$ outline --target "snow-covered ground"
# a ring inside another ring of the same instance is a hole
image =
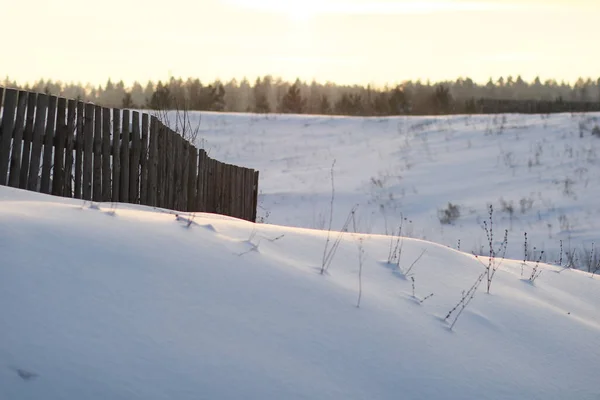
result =
[[[560,262],[560,243],[563,242],[563,265],[567,262],[565,252],[575,252],[579,267],[586,268],[592,248],[600,243],[600,138],[592,135],[593,128],[600,125],[600,114],[518,115],[373,118],[347,118],[343,117],[227,114],[201,113],[201,136],[197,142],[219,160],[243,165],[260,170],[259,214],[267,223],[320,229],[328,225],[331,194],[330,168],[334,160],[335,192],[333,229],[340,229],[353,205],[360,204],[357,214],[361,232],[386,234],[396,231],[404,217],[403,233],[409,236],[433,241],[455,248],[468,252],[484,253],[488,243],[482,224],[488,217],[488,205],[494,205],[495,238],[501,242],[505,228],[509,230],[507,254],[516,259],[523,259],[524,233],[528,234],[529,259],[537,259],[541,250],[546,250],[542,258],[550,262]],[[447,208],[449,202],[459,207],[460,217],[450,225],[440,224],[439,211]]]
[[[493,279],[490,294],[486,294],[486,277],[453,328],[449,329],[462,307],[444,319],[486,269],[474,256],[415,238],[397,242],[402,249],[400,264],[388,263],[390,237],[344,233],[326,274],[320,273],[327,232],[252,223],[208,214],[185,215],[133,205],[93,204],[0,187],[0,399],[129,399],[545,399],[599,400],[600,279],[582,271],[539,265],[541,273],[533,283],[528,280],[536,262],[503,261]],[[309,160],[295,159],[307,167],[280,177],[276,172],[287,161],[279,161],[263,175],[264,201],[276,206],[275,188],[290,184],[282,199],[311,195],[298,189],[301,174],[323,175],[322,182],[308,178],[303,187],[327,191],[326,173],[330,155],[315,134],[315,151],[323,161],[311,173]],[[331,146],[331,152],[339,152],[339,198],[341,205],[353,180],[347,166],[352,157]],[[433,158],[445,159],[448,155],[433,134],[428,139]],[[374,136],[365,150],[372,163],[380,163]],[[367,162],[351,170],[362,176],[379,168]],[[417,160],[411,174],[434,165],[431,161]],[[273,209],[274,218],[295,208],[283,204]],[[448,194],[453,182],[464,188],[468,183],[463,177],[445,183]],[[283,149],[295,147],[284,136],[280,140]],[[473,195],[487,197],[472,181]],[[362,281],[362,298],[358,309],[359,271]],[[253,161],[235,145],[242,161]],[[288,222],[301,221],[299,210]],[[363,246],[362,270],[359,263],[359,247]],[[339,236],[331,233],[330,249]],[[287,158],[285,151],[269,158]],[[293,202],[300,209],[311,202]],[[403,275],[419,257],[408,277]],[[417,190],[426,192],[426,181]]]

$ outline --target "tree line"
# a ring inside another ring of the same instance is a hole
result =
[[[453,81],[435,82],[407,81],[399,85],[379,87],[355,85],[351,86],[338,85],[330,82],[325,83],[296,81],[292,83],[268,75],[257,79],[251,83],[247,79],[205,83],[193,78],[185,80],[173,77],[165,81],[148,82],[144,85],[137,82],[127,87],[122,81],[115,83],[109,79],[105,85],[96,86],[45,80],[40,80],[32,84],[20,85],[7,78],[3,85],[83,100],[108,107],[147,109],[180,109],[210,111],[267,113],[321,114],[361,116],[412,115],[439,115],[443,114],[489,112],[489,100],[502,102],[503,111],[519,111],[516,105],[524,101],[537,101],[545,104],[544,110],[561,111],[570,109],[565,104],[587,103],[585,109],[596,109],[589,104],[600,103],[600,78],[595,81],[581,78],[573,84],[551,80],[541,81],[539,77],[528,83],[520,77],[491,79],[485,84],[479,84],[468,78],[460,78]]]

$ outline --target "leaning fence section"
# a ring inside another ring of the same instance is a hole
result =
[[[220,162],[209,157],[203,149],[199,149],[165,125],[154,116],[136,111],[106,108],[96,105],[49,95],[0,87],[0,104],[3,108],[0,123],[0,185],[8,186],[60,196],[99,202],[120,202],[146,205],[188,212],[206,212],[222,214],[251,221],[256,220],[259,171]]]

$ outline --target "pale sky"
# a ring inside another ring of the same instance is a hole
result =
[[[436,81],[467,76],[484,83],[490,77],[522,75],[527,81],[537,76],[573,82],[580,76],[600,78],[600,0],[443,0],[421,1],[384,0],[159,0],[106,0],[95,2],[80,0],[0,0],[0,28],[3,33],[0,73],[22,83],[42,78],[65,81],[103,83],[109,78],[127,82],[166,79],[170,76],[197,77],[205,81],[250,78],[269,74],[287,79],[330,81],[343,84],[390,84],[419,79]]]

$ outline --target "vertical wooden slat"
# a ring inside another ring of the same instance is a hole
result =
[[[166,154],[165,177],[165,202],[164,207],[171,209],[173,208],[172,200],[173,186],[173,162],[174,164],[173,155],[173,135],[172,131],[168,128],[166,128],[166,148],[165,152]]]
[[[29,93],[28,98],[25,130],[23,136],[23,150],[20,174],[20,182],[19,187],[22,189],[26,189],[30,165],[31,155],[31,145],[33,137],[34,124],[36,103],[37,97],[36,93]],[[0,100],[2,98],[0,94]]]
[[[140,162],[141,146],[140,123],[139,112],[133,110],[132,115],[131,155],[130,159],[129,194],[129,201],[133,203],[139,203],[140,197],[139,180],[140,182]]]
[[[92,197],[94,201],[98,202],[102,201],[102,194],[103,190],[102,183],[102,107],[97,105],[94,108],[94,124],[93,147],[93,175],[92,182],[93,192]]]
[[[206,202],[206,206],[210,213],[217,213],[218,186],[218,182],[217,169],[219,162],[211,158],[208,163],[208,178],[206,182],[205,190]]]
[[[225,167],[224,163],[215,160],[215,174],[216,180],[215,178],[216,185],[215,196],[216,194],[215,211],[216,213],[221,214],[224,212],[224,207],[225,187],[224,183],[225,175],[224,171]]]
[[[43,138],[45,129],[47,108],[49,99],[47,95],[42,94],[38,94],[37,98],[34,130],[33,134],[31,155],[27,189],[31,191],[38,191],[40,161],[42,150]]]
[[[19,187],[19,183],[21,164],[21,157],[23,145],[23,134],[25,126],[25,119],[28,96],[28,92],[24,91],[20,91],[19,96],[16,117],[14,131],[14,135],[12,147],[12,152],[10,164],[9,186],[14,187]]]
[[[125,203],[129,202],[129,184],[130,162],[129,158],[130,150],[130,114],[129,110],[122,110],[122,122],[121,155],[120,193],[120,201]]]
[[[193,211],[191,212],[199,211],[197,208],[197,202],[196,198],[197,194],[197,186],[198,164],[198,150],[192,145],[189,146],[188,167],[188,179],[187,184],[188,196],[187,203],[188,207],[188,211]]]
[[[149,153],[148,149],[149,147],[149,115],[144,113],[142,116],[141,143],[140,164],[140,204],[148,204],[148,175]]]
[[[216,186],[215,185],[215,175],[216,161],[208,157],[208,153],[204,152],[205,164],[205,169],[204,173],[205,177],[203,184],[202,190],[203,194],[203,206],[206,211],[210,212],[214,212],[214,202]]]
[[[179,201],[178,197],[179,191],[179,139],[180,139],[179,135],[173,132],[171,144],[172,145],[171,152],[172,161],[171,163],[172,169],[172,173],[171,200],[171,204],[170,208],[175,210],[179,210]]]
[[[200,212],[205,212],[203,194],[203,185],[205,182],[206,177],[204,175],[206,168],[205,152],[202,148],[198,152],[198,161],[196,183],[195,207],[195,211]]]
[[[102,157],[102,202],[110,202],[112,198],[111,195],[112,190],[111,181],[111,109],[104,107],[102,110],[102,151],[101,149]]]
[[[162,122],[157,121],[158,129],[157,152],[157,207],[165,207],[165,190],[166,192],[165,183],[166,147],[166,128]]]
[[[75,158],[74,181],[75,190],[74,191],[74,197],[78,199],[82,199],[82,176],[84,137],[85,113],[85,104],[80,101],[77,104],[76,136],[75,137]]]
[[[84,125],[83,130],[84,134],[83,141],[83,175],[82,184],[83,200],[92,200],[92,188],[93,166],[94,138],[94,113],[95,105],[87,103],[89,104],[85,104]]]
[[[236,176],[236,190],[235,194],[236,202],[236,217],[244,219],[245,217],[243,210],[244,203],[243,201],[244,185],[243,172],[244,168],[238,167],[235,168]]]
[[[224,207],[223,205],[224,210],[224,214],[230,216],[232,215],[231,208],[231,164],[225,164],[224,167]]]
[[[253,198],[252,215],[251,222],[256,222],[257,211],[258,195],[259,172],[260,171],[255,171],[254,173],[253,192]]]
[[[175,134],[174,137],[174,162],[175,167],[174,171],[175,175],[174,181],[175,181],[174,205],[174,209],[181,211],[185,211],[182,203],[183,183],[183,163],[184,159],[183,152],[183,138],[179,134]]]
[[[159,124],[157,118],[152,116],[150,124],[150,131],[149,144],[148,159],[147,163],[148,167],[148,178],[146,199],[149,206],[157,206],[157,178],[158,156],[157,154],[159,137]]]
[[[66,132],[67,128],[66,123],[66,107],[67,103],[65,98],[59,98],[57,104],[56,131],[56,137],[54,143],[55,147],[54,156],[54,162],[52,182],[52,194],[56,196],[62,196],[64,192],[64,161],[65,143],[67,134]]]
[[[5,94],[2,123],[0,127],[0,185],[6,185],[8,181],[8,173],[11,144],[15,122],[14,122],[18,98],[18,91],[13,89],[6,89]]]
[[[252,169],[245,169],[244,199],[245,204],[244,211],[244,219],[251,220],[252,216],[253,195],[253,191],[254,173]]]
[[[238,167],[234,165],[230,165],[231,173],[231,186],[230,184],[231,192],[230,196],[231,200],[231,215],[234,217],[239,218],[238,203],[237,199],[238,193],[238,182],[237,171]]]
[[[185,139],[181,138],[180,141],[180,149],[179,147],[180,157],[179,167],[180,171],[180,187],[179,200],[180,206],[182,211],[187,211],[187,188],[188,176],[186,172],[187,169],[189,153],[188,148],[188,143]]]
[[[183,206],[182,211],[192,211],[191,206],[189,199],[188,191],[190,188],[190,164],[191,152],[190,150],[192,146],[187,141],[183,141],[183,148],[182,160],[183,166],[182,181],[182,185],[181,202]]]
[[[50,194],[50,182],[53,160],[54,141],[57,98],[56,96],[50,96],[49,101],[46,125],[44,137],[44,145],[42,165],[42,171],[40,188],[40,192],[43,193]]]
[[[65,154],[64,186],[63,196],[68,197],[72,197],[73,195],[72,189],[73,189],[72,181],[73,175],[74,153],[74,138],[76,114],[76,100],[68,100],[67,107],[67,122],[66,131]]]
[[[121,164],[121,120],[120,109],[114,108],[113,110],[112,133],[112,161],[113,159],[112,168],[112,191],[111,202],[120,202],[120,186]]]

